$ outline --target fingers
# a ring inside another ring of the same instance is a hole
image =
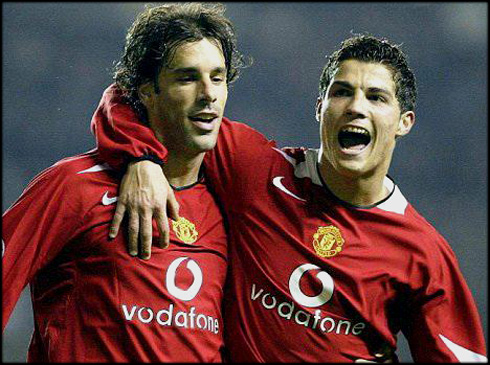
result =
[[[141,211],[140,214],[140,223],[139,227],[140,231],[140,239],[141,243],[140,252],[140,258],[147,260],[151,257],[152,235],[152,214],[148,211]]]
[[[115,237],[121,226],[124,215],[128,215],[128,252],[133,256],[138,256],[144,259],[149,259],[151,255],[152,239],[152,218],[155,218],[160,235],[158,246],[162,248],[168,247],[170,240],[170,230],[168,217],[174,220],[179,220],[179,205],[171,186],[163,173],[161,166],[149,161],[140,161],[129,164],[127,171],[121,182],[119,196],[119,201],[113,221],[110,232],[110,237]]]
[[[131,211],[130,211],[129,215],[128,238],[128,250],[130,255],[133,256],[137,256],[138,254],[138,243],[139,221],[139,216]]]
[[[116,209],[115,214],[112,221],[109,233],[109,237],[110,239],[114,239],[117,235],[119,231],[121,224],[122,221],[124,217],[124,214],[126,210],[125,204],[120,201],[118,201]]]
[[[172,189],[170,189],[168,194],[167,201],[167,206],[168,214],[169,218],[170,218],[176,221],[179,219],[179,209],[180,207],[178,202],[175,197],[174,193]]]
[[[170,242],[170,233],[169,222],[166,215],[164,211],[158,211],[155,217],[155,218],[159,232],[160,232],[159,247],[164,249],[168,247]]]

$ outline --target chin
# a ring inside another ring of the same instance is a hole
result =
[[[217,140],[217,138],[208,138],[211,136],[200,136],[202,137],[194,139],[194,144],[197,150],[201,152],[206,152],[213,149],[215,147]]]
[[[364,164],[357,163],[353,162],[347,163],[343,162],[345,163],[337,163],[336,165],[336,169],[340,174],[354,178],[360,177],[364,175],[368,172]]]

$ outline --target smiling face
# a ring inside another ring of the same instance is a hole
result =
[[[211,149],[215,146],[227,98],[228,88],[227,89],[225,60],[221,49],[215,41],[206,38],[200,41],[184,43],[175,48],[175,52],[169,64],[161,70],[158,80],[160,92],[156,93],[152,82],[139,86],[139,97],[147,109],[150,125],[158,139],[165,145],[169,152],[184,157],[192,158]]]
[[[316,116],[320,123],[320,129],[322,144],[321,164],[333,167],[329,171],[354,179],[374,176],[379,179],[383,179],[388,170],[395,145],[395,138],[407,134],[413,125],[415,116],[412,111],[401,114],[399,102],[396,97],[396,88],[391,70],[382,64],[349,59],[341,62],[328,87],[324,98],[318,100]]]

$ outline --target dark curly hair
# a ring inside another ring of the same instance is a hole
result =
[[[393,44],[385,38],[377,38],[371,35],[354,35],[354,36],[342,42],[340,48],[330,55],[320,77],[319,90],[320,98],[324,98],[328,87],[340,63],[345,60],[352,59],[368,62],[376,62],[385,65],[393,72],[393,76],[396,87],[396,95],[402,113],[407,111],[414,110],[416,101],[417,93],[416,81],[413,72],[408,65],[407,57],[398,45]]]
[[[221,47],[225,59],[227,84],[233,83],[239,76],[240,68],[244,68],[243,56],[237,49],[237,42],[234,28],[230,20],[224,16],[225,8],[222,4],[182,3],[178,4],[167,4],[153,7],[147,6],[145,10],[139,14],[127,33],[125,46],[123,55],[115,67],[114,74],[114,81],[125,97],[128,103],[136,110],[143,121],[148,122],[146,109],[140,100],[137,91],[139,86],[148,82],[154,82],[156,92],[159,92],[158,83],[158,76],[162,68],[170,62],[176,48],[184,42],[193,42],[208,38],[216,40]]]

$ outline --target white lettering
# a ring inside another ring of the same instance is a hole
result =
[[[276,306],[277,302],[275,298],[268,293],[262,297],[262,302],[263,306],[267,309],[272,309]],[[272,304],[266,304],[266,298],[267,296],[271,296],[272,302]]]
[[[314,329],[316,329],[317,323],[319,322],[317,321],[321,319],[320,313],[322,312],[320,310],[316,310],[315,313],[314,317],[315,319],[314,323],[312,327]]]
[[[194,328],[194,327],[195,307],[191,307],[189,315],[191,324],[190,327],[190,328]]]
[[[187,316],[185,312],[178,312],[175,317],[175,323],[177,327],[182,327],[187,328]],[[180,323],[179,318],[183,318],[183,321],[181,322]]]
[[[218,334],[219,330],[219,322],[216,318],[214,321],[215,321],[215,329],[214,333],[217,334]]]
[[[365,323],[360,322],[355,324],[352,329],[352,333],[355,335],[359,335],[366,326]]]
[[[208,326],[209,331],[214,332],[214,322],[213,318],[208,316],[207,318]]]
[[[176,311],[174,316],[174,304],[170,304],[168,308],[165,308],[155,311],[151,308],[147,307],[140,307],[136,305],[128,306],[126,304],[122,304],[122,312],[126,321],[137,320],[146,324],[155,320],[155,322],[162,326],[174,326],[182,328],[189,328],[189,321],[192,329],[195,327],[195,322],[199,329],[205,330],[217,334],[219,333],[219,322],[217,318],[200,313],[196,313],[196,307],[191,307],[189,311]]]
[[[128,313],[127,308],[127,307],[124,303],[122,306],[124,314],[126,320],[132,320],[133,317],[137,307],[133,305],[132,310],[131,308],[131,313]]]
[[[203,314],[199,314],[196,319],[197,326],[202,329],[206,329],[207,327],[207,323],[206,318]],[[204,328],[200,323],[200,321],[201,317],[204,321]]]
[[[336,331],[337,335],[338,333],[339,335],[342,324],[344,324],[346,325],[345,334],[348,335],[350,329],[351,323],[349,321],[341,320],[338,323]]]
[[[167,310],[163,309],[157,312],[157,322],[161,325],[165,326],[169,326],[172,324],[173,312],[173,304],[170,304],[169,309]],[[161,315],[162,317],[165,313],[167,315],[167,319],[165,321],[161,319]]]
[[[295,322],[300,325],[305,325],[303,326],[308,327],[309,322],[311,315],[303,311],[299,310],[295,315]],[[305,319],[305,320],[302,321],[299,319],[300,315],[304,315]]]
[[[143,307],[138,310],[138,318],[141,322],[146,323],[150,323],[153,318],[154,315],[152,310],[149,308]],[[148,318],[144,318],[142,314],[142,313],[145,309],[149,314]]]
[[[252,287],[251,299],[254,300],[256,300],[260,295],[263,291],[263,289],[259,289],[261,290],[257,293],[255,291],[255,284],[253,284]]]
[[[321,325],[320,326],[322,330],[323,331],[330,332],[334,329],[335,325],[335,321],[331,318],[330,317],[326,317],[321,321]],[[324,324],[325,324],[326,320],[327,321],[331,323],[331,326],[329,330],[327,331]]]
[[[294,311],[294,304],[293,302],[287,303],[289,302],[282,302],[278,307],[278,312],[280,316],[287,319],[291,319],[293,311]],[[289,312],[287,313],[283,313],[282,310],[283,307],[287,307],[289,310]]]
[[[362,333],[366,326],[366,324],[362,322],[356,323],[355,324],[348,320],[340,320],[337,322],[334,318],[328,317],[322,317],[322,311],[319,309],[315,310],[314,315],[295,307],[295,303],[286,301],[280,303],[277,298],[270,293],[264,293],[264,289],[257,290],[256,284],[252,284],[251,291],[251,299],[269,311],[277,307],[277,312],[280,317],[286,320],[294,320],[295,323],[299,325],[326,333],[332,333],[340,335],[348,335],[351,333],[357,336]],[[200,324],[197,325],[201,328]]]

